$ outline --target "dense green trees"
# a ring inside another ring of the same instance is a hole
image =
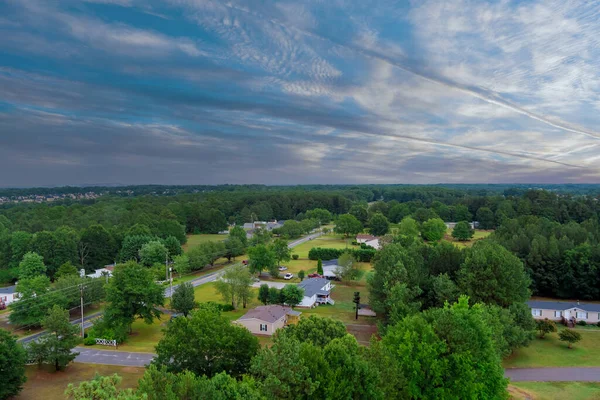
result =
[[[351,235],[355,235],[359,233],[363,230],[363,226],[361,222],[353,215],[349,214],[344,214],[337,219],[335,228],[335,232],[343,234],[347,237]]]
[[[21,345],[17,343],[16,338],[7,331],[0,329],[0,369],[2,376],[2,385],[0,385],[0,398],[5,399],[18,395],[27,379],[25,373],[26,352]]]
[[[376,236],[382,236],[388,233],[389,227],[389,222],[387,218],[383,214],[378,212],[378,213],[373,214],[369,220],[369,225],[370,233]]]
[[[179,313],[181,313],[187,317],[190,312],[196,307],[195,295],[194,288],[191,283],[185,283],[179,284],[172,294],[172,298],[171,305],[172,309]]]
[[[452,237],[460,241],[466,241],[471,239],[474,235],[474,231],[471,227],[469,223],[465,221],[462,221],[457,223],[452,232]]]
[[[426,220],[422,225],[421,231],[422,237],[429,241],[437,241],[443,238],[446,231],[446,226],[443,220],[436,218]]]
[[[251,359],[258,351],[259,347],[258,340],[245,328],[230,323],[228,319],[220,315],[219,311],[208,306],[204,306],[192,312],[190,318],[178,318],[170,321],[163,337],[156,347],[157,356],[152,363],[158,366],[165,366],[171,372],[191,371],[199,376],[204,375],[211,377],[221,372],[226,372],[234,376],[238,376],[246,372],[249,368]]]
[[[288,246],[287,240],[279,239],[275,239],[271,245],[270,248],[274,255],[278,266],[281,265],[281,261],[290,261],[291,257],[291,250]]]
[[[19,279],[28,279],[36,277],[41,275],[45,275],[46,271],[46,266],[44,265],[43,258],[38,254],[33,252],[29,252],[24,255],[22,260],[19,264]]]
[[[30,327],[39,327],[49,308],[54,304],[66,306],[68,301],[63,292],[55,291],[50,291],[50,281],[48,277],[44,275],[39,275],[32,278],[20,279],[16,289],[20,296],[19,300],[8,305],[11,310],[9,317],[11,324]]]
[[[248,249],[248,267],[251,273],[256,273],[260,274],[264,270],[268,270],[273,276],[278,276],[277,261],[276,256],[272,249],[268,245],[260,244],[255,246]]]
[[[215,287],[222,296],[224,301],[230,303],[235,310],[241,302],[245,309],[251,294],[250,287],[253,281],[248,268],[240,264],[236,264],[227,268],[219,280],[215,281]]]

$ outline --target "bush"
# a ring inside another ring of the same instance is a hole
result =
[[[212,301],[208,301],[210,302],[201,303],[201,304],[205,304],[210,308],[215,308],[222,312],[234,311],[233,305],[229,304],[223,304]]]
[[[225,312],[234,311],[234,307],[230,304],[222,304],[220,308],[222,312]]]
[[[297,254],[293,254],[292,257],[293,260],[297,260],[299,259],[299,255]]]
[[[99,338],[109,340],[116,340],[119,344],[124,342],[128,336],[129,329],[128,325],[124,324],[109,324],[105,322],[103,318],[100,318],[94,322],[93,328],[89,331],[88,336],[94,339]]]
[[[96,344],[95,337],[88,336],[83,340],[83,344],[87,346],[95,345]]]
[[[355,240],[350,243],[354,246],[357,246],[359,243]]]
[[[312,260],[330,260],[338,258],[344,253],[347,252],[351,254],[358,262],[370,262],[375,255],[377,251],[373,248],[361,249],[344,249],[322,248],[312,248],[309,252],[309,259]]]
[[[582,320],[581,320],[577,322],[577,325],[583,326],[587,326],[587,325],[586,321]]]
[[[600,320],[596,325],[600,328]]]

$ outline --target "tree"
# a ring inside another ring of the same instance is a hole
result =
[[[298,277],[302,282],[305,277],[305,272],[304,270],[300,270],[298,273]]]
[[[319,275],[323,275],[323,268],[322,261],[323,260],[319,259],[317,261],[317,272]]]
[[[225,247],[225,257],[230,261],[236,257],[245,254],[245,247],[241,241],[236,237],[231,237],[231,236],[224,241]]]
[[[332,219],[332,215],[328,210],[320,208],[314,208],[316,209],[308,210],[306,213],[306,217],[309,219],[315,219],[319,221],[319,225],[330,223]]]
[[[117,265],[113,272],[113,276],[106,288],[106,299],[108,303],[105,313],[105,320],[129,325],[131,330],[131,325],[136,318],[141,318],[148,324],[152,324],[155,318],[160,318],[161,313],[158,307],[164,305],[164,291],[162,287],[155,283],[151,271],[135,262],[130,261],[124,264]]]
[[[62,292],[55,291],[53,292],[49,291],[50,287],[50,282],[48,277],[44,275],[39,275],[33,278],[22,279],[18,281],[16,290],[20,295],[20,300],[12,303],[8,306],[12,310],[9,316],[10,324],[32,327],[37,327],[41,325],[43,319],[46,315],[48,309],[54,304],[65,306],[67,301]]]
[[[465,261],[458,273],[458,284],[462,292],[468,295],[473,302],[481,302],[487,304],[496,304],[502,307],[508,307],[514,303],[523,303],[529,299],[530,295],[529,289],[530,281],[520,260],[499,244],[485,240],[476,242],[467,252]]]
[[[30,342],[29,346],[31,357],[36,360],[39,364],[46,363],[54,366],[56,371],[61,370],[77,357],[80,354],[72,351],[77,345],[79,341],[78,335],[79,327],[70,323],[68,310],[62,309],[59,305],[54,305],[48,312],[42,323],[43,328],[48,332],[37,341]]]
[[[2,371],[2,385],[0,385],[0,398],[5,399],[18,395],[27,379],[25,373],[26,352],[21,345],[17,343],[16,338],[8,332],[4,330],[0,330],[0,371]]]
[[[251,292],[249,289],[252,284],[252,278],[247,268],[239,263],[226,269],[221,278],[215,282],[215,286],[218,291],[226,302],[230,302],[233,308],[236,309],[239,301],[243,302],[244,309]]]
[[[176,256],[182,255],[182,250],[180,242],[176,237],[172,236],[169,236],[161,240],[161,242],[167,250],[167,255],[168,253],[169,260],[174,260],[172,259]]]
[[[278,289],[274,287],[270,287],[269,289],[268,302],[270,304],[279,304],[283,303],[283,299],[281,295],[281,291]]]
[[[268,284],[261,284],[259,288],[258,295],[258,300],[262,303],[266,305],[269,303],[269,288]]]
[[[53,233],[48,231],[41,231],[34,234],[30,245],[33,252],[41,257],[42,263],[47,266],[43,272],[48,274],[50,278],[53,278],[55,272],[58,267],[55,263],[55,259],[54,252],[56,245]]]
[[[173,259],[173,267],[176,272],[181,276],[189,273],[191,269],[190,268],[190,264],[189,257],[185,254],[181,254],[183,255],[175,256]]]
[[[447,228],[443,220],[438,218],[434,218],[428,220],[424,222],[422,226],[421,233],[424,238],[429,241],[437,241],[443,238]]]
[[[353,256],[349,252],[345,252],[338,258],[337,267],[335,272],[338,277],[343,280],[355,280],[359,279],[362,274],[362,272],[358,266],[358,264]]]
[[[544,339],[545,335],[549,333],[556,332],[557,330],[555,322],[545,318],[545,319],[536,321],[536,328],[539,333],[539,338]]]
[[[265,229],[261,228],[256,228],[258,229],[255,229],[249,242],[249,245],[252,246],[264,245],[268,244],[271,240],[272,236],[271,232]]]
[[[75,266],[70,263],[72,262],[66,262],[60,266],[56,272],[55,277],[57,279],[61,278],[66,276],[73,275],[79,276],[79,272]]]
[[[383,214],[379,213],[375,213],[369,220],[369,228],[372,235],[378,236],[382,236],[388,233],[389,227],[389,222],[387,218]]]
[[[81,234],[79,247],[80,253],[80,259],[84,260],[86,271],[90,271],[97,268],[113,263],[115,259],[118,250],[117,245],[114,239],[111,235],[102,225],[96,224],[84,229]],[[85,257],[81,257],[82,253],[87,255]]]
[[[274,252],[264,244],[259,244],[254,247],[250,247],[247,252],[249,257],[248,266],[251,273],[256,273],[260,274],[265,269],[270,271],[274,276],[278,276],[277,263],[276,256]]]
[[[568,348],[571,349],[573,344],[581,340],[581,334],[578,332],[572,329],[567,328],[562,330],[559,333],[559,340],[563,341],[568,342]]]
[[[46,267],[41,256],[33,252],[29,252],[24,255],[22,260],[19,264],[19,279],[28,279],[33,278],[37,276],[44,275],[46,271]]]
[[[442,274],[447,274],[453,281],[464,260],[464,252],[454,244],[446,241],[441,241],[429,247],[424,261],[426,269],[428,270],[430,275],[435,276]]]
[[[465,221],[462,221],[457,223],[452,232],[452,237],[460,241],[467,241],[471,239],[474,235],[474,231],[471,227],[469,223]]]
[[[32,235],[29,233],[21,231],[17,231],[12,233],[10,240],[11,260],[10,267],[17,267],[22,260],[24,255],[29,252],[31,247]]]
[[[171,372],[182,372],[187,369],[199,376],[204,375],[211,377],[221,372],[225,371],[236,377],[242,375],[248,370],[252,358],[259,350],[258,340],[245,328],[230,323],[229,319],[222,316],[216,308],[206,306],[192,312],[190,318],[178,318],[169,322],[163,337],[156,346],[157,357],[151,363],[158,366],[163,365]]]
[[[218,259],[226,254],[225,244],[223,242],[209,241],[200,244],[188,251],[189,263],[190,268],[194,271],[203,269],[207,265],[212,265]]]
[[[494,229],[495,225],[495,217],[493,213],[490,208],[486,207],[480,207],[476,214],[476,218],[479,223],[479,229]]]
[[[278,331],[277,336],[287,336],[295,339],[303,343],[310,343],[315,346],[323,348],[334,339],[343,337],[348,333],[345,326],[341,321],[328,318],[323,318],[312,315],[307,318],[300,319],[297,324],[290,325],[284,330]]]
[[[193,310],[196,306],[194,288],[191,283],[182,283],[175,289],[172,295],[172,299],[171,306],[176,312],[184,314],[187,317],[191,310]]]
[[[282,261],[290,261],[291,257],[291,250],[288,246],[287,241],[281,239],[277,239],[271,244],[271,249],[277,261],[277,265],[280,266]]]
[[[97,374],[92,380],[81,382],[76,388],[71,382],[65,391],[65,395],[68,399],[79,400],[143,400],[144,397],[136,395],[132,389],[119,390],[118,387],[123,379],[116,374],[109,376],[101,376]]]
[[[355,217],[361,224],[361,225],[367,223],[368,217],[368,211],[366,206],[361,204],[355,204],[349,209],[349,214]]]
[[[287,284],[289,285],[285,285],[283,289],[281,289],[281,297],[283,298],[283,302],[287,305],[293,307],[301,303],[303,299],[304,295],[304,289],[295,285],[291,285]]]
[[[417,221],[410,217],[406,217],[401,220],[399,226],[398,233],[405,236],[411,237],[415,237],[419,236],[419,227]]]
[[[247,234],[245,230],[242,227],[238,226],[234,226],[229,232],[229,239],[233,239],[235,238],[239,240],[242,244],[243,248],[247,247],[248,243]]]
[[[120,253],[120,259],[124,262],[133,260],[139,262],[141,257],[140,252],[144,245],[151,242],[156,241],[156,238],[148,235],[134,235],[132,236],[125,236],[122,245]],[[165,259],[163,255],[162,261],[163,263]]]
[[[156,264],[164,263],[167,259],[167,249],[161,241],[155,240],[144,244],[139,251],[139,255],[140,261],[143,265],[150,266]]]
[[[343,214],[337,219],[335,228],[335,232],[343,234],[347,237],[351,235],[355,235],[359,233],[363,230],[363,226],[361,222],[354,216],[350,214]]]
[[[454,220],[458,222],[462,221],[466,221],[468,222],[472,221],[472,215],[469,211],[467,206],[460,204],[455,206],[454,205],[453,212]]]

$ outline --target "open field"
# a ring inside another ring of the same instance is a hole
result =
[[[509,392],[514,400],[561,400],[565,399],[574,400],[587,400],[600,399],[600,383],[576,382],[517,382],[509,385]]]
[[[558,333],[554,333],[546,335],[545,339],[535,338],[528,347],[518,349],[515,353],[505,360],[503,364],[505,368],[518,367],[583,367],[600,366],[600,329],[596,328],[582,329],[576,329],[582,336],[582,340],[573,345],[573,349],[568,349],[567,344],[558,340]]]
[[[210,241],[222,241],[226,239],[229,235],[213,234],[192,234],[187,236],[187,243],[182,246],[185,253],[190,249],[202,243]]]
[[[123,378],[119,388],[136,388],[138,380],[143,376],[144,368],[124,367],[92,364],[72,363],[64,371],[54,372],[49,372],[44,369],[40,369],[36,366],[27,366],[27,373],[28,380],[24,386],[24,389],[16,399],[23,400],[65,400],[64,391],[69,383],[77,385],[82,381],[92,379],[96,373],[106,376],[116,373]]]
[[[494,230],[481,230],[475,229],[474,235],[472,239],[468,241],[458,241],[452,237],[452,229],[448,229],[443,239],[453,243],[457,246],[462,248],[471,246],[478,240],[484,239],[490,235]]]
[[[319,247],[336,248],[342,249],[347,247],[350,248],[352,247],[351,243],[353,238],[344,239],[341,235],[325,235],[314,239],[301,244],[296,247],[292,250],[292,254],[298,254],[301,259],[308,259],[308,254],[310,250],[315,247]]]

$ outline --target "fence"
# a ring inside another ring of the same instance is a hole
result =
[[[97,345],[99,345],[112,346],[117,347],[117,341],[115,340],[110,340],[98,338],[95,339]]]

